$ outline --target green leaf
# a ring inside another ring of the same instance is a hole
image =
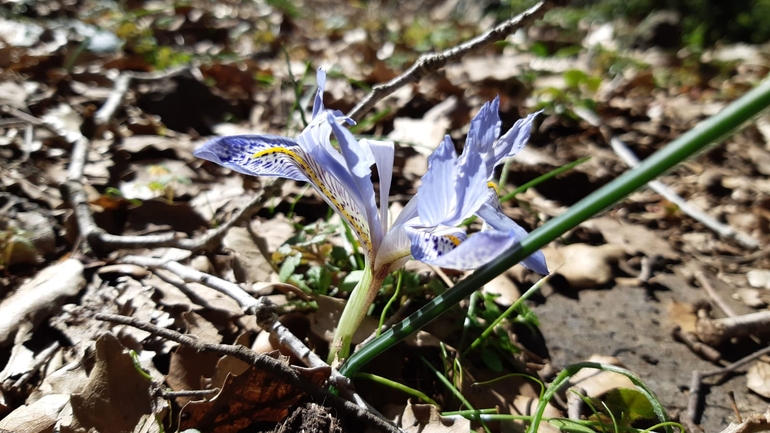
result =
[[[484,347],[481,353],[482,359],[484,363],[487,367],[493,371],[498,372],[502,372],[503,368],[502,362],[497,352],[489,348]]]
[[[580,84],[586,81],[588,77],[584,72],[576,69],[572,69],[564,72],[563,77],[567,86],[571,88],[578,88]]]
[[[342,281],[339,286],[339,290],[342,292],[348,292],[352,291],[362,278],[364,274],[364,270],[356,270],[350,272]]]
[[[301,262],[301,255],[297,254],[295,255],[287,256],[284,261],[282,265],[279,274],[279,280],[283,283],[287,282],[290,279],[296,268]]]
[[[623,388],[611,390],[605,397],[605,402],[607,406],[613,413],[617,417],[621,417],[625,420],[633,422],[638,420],[655,419],[656,415],[650,402],[641,392],[635,389]]]

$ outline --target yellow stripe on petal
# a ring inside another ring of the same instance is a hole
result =
[[[347,222],[363,244],[368,256],[373,259],[373,247],[367,218],[361,207],[340,182],[326,170],[319,166],[315,160],[292,150],[280,147],[273,147],[254,153],[251,158],[274,159],[273,163],[282,164],[290,162],[285,160],[286,157],[308,178],[316,189],[343,219]]]
[[[487,186],[495,191],[495,195],[498,196],[499,196],[499,191],[498,186],[495,182],[491,181],[487,181]]]

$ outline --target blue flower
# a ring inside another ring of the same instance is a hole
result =
[[[400,267],[411,257],[429,264],[461,270],[474,269],[490,261],[528,233],[503,213],[491,180],[496,166],[522,149],[529,137],[532,122],[538,113],[534,113],[519,121],[500,138],[499,99],[486,104],[472,121],[464,150],[458,157],[451,139],[447,135],[428,161],[428,169],[416,194],[409,202],[392,225],[388,224],[388,196],[393,173],[394,146],[392,142],[364,139],[358,140],[341,124],[354,122],[338,111],[326,110],[323,105],[324,71],[319,70],[317,77],[319,87],[314,100],[312,120],[296,139],[272,135],[241,135],[216,138],[197,148],[194,155],[247,175],[280,177],[308,182],[354,231],[364,251],[366,262],[363,278],[350,297],[339,323],[332,353],[342,350],[341,355],[345,357],[349,340],[387,275]],[[527,268],[544,275],[548,272],[543,254],[539,250],[522,262]],[[473,214],[485,221],[482,231],[469,236],[459,224]],[[379,173],[379,207],[371,178],[373,165]],[[332,133],[339,144],[339,152],[330,143]]]

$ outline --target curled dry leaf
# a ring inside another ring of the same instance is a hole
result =
[[[278,422],[286,419],[290,408],[302,398],[305,394],[269,371],[263,370],[255,366],[238,376],[229,375],[223,384],[220,392],[212,400],[200,402],[190,402],[183,408],[180,423],[180,430],[194,428],[203,431],[215,431],[224,433],[237,432],[256,422]],[[326,378],[320,375],[307,379],[319,384]]]
[[[770,398],[770,363],[760,361],[753,365],[747,372],[747,387],[754,392],[766,398]]]
[[[464,433],[470,431],[470,421],[462,417],[442,417],[434,405],[422,404],[414,405],[408,402],[401,417],[400,425],[403,431],[407,433]]]
[[[544,249],[548,263],[556,269],[555,273],[562,275],[573,288],[579,289],[594,288],[608,284],[613,280],[615,266],[625,255],[624,248],[618,245],[606,244],[598,246],[583,244],[572,244],[558,249],[548,248]]]
[[[153,414],[152,382],[136,369],[130,356],[123,348],[115,336],[108,333],[101,336],[96,342],[96,363],[83,392],[72,395],[70,399],[73,413],[72,423],[62,431],[75,431],[79,429],[94,429],[102,433],[133,431],[144,415]]]

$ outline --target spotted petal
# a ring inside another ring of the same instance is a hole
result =
[[[496,257],[503,251],[509,248],[516,242],[512,233],[493,231],[486,231],[473,234],[454,248],[450,248],[445,241],[441,241],[437,244],[432,236],[425,234],[419,237],[413,237],[413,242],[418,245],[413,245],[412,251],[415,258],[426,263],[441,267],[460,270],[470,270],[475,269],[487,263]],[[436,247],[441,248],[441,254],[433,253]]]
[[[434,264],[443,257],[449,254],[465,241],[466,237],[465,231],[461,228],[449,227],[437,230],[428,230],[410,227],[406,227],[406,232],[411,242],[411,252],[413,257],[418,260],[430,264]],[[453,268],[456,269],[466,269],[464,268]]]

